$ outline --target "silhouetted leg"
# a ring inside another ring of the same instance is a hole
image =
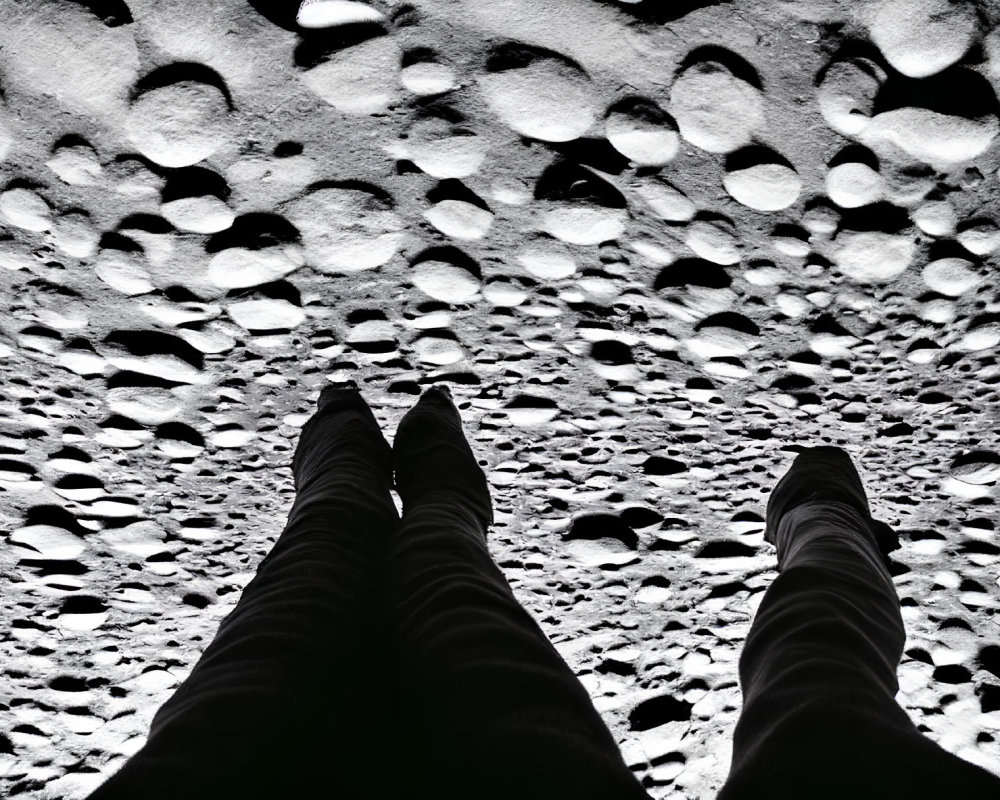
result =
[[[398,489],[404,505],[403,521],[388,550],[384,572],[389,623],[401,670],[400,697],[413,724],[415,793],[422,798],[602,798],[643,798],[647,796],[623,762],[615,742],[580,683],[528,613],[519,604],[489,554],[484,533],[493,516],[487,482],[463,435],[460,418],[445,391],[437,387],[429,389],[401,423],[394,444]]]
[[[147,744],[91,798],[127,798],[131,800],[213,798],[293,798],[297,800],[372,796],[379,794],[380,773],[368,762],[385,759],[381,742],[372,738],[382,730],[367,727],[369,706],[382,694],[378,675],[385,658],[372,652],[373,585],[376,557],[399,520],[391,499],[391,452],[367,406],[356,392],[324,392],[320,411],[304,426],[293,465],[298,491],[285,529],[185,682],[155,715]]]
[[[883,556],[895,543],[889,529],[871,520],[864,489],[850,459],[838,448],[816,448],[804,451],[772,493],[768,508],[768,538],[777,545],[780,572],[761,603],[741,656],[740,675],[745,703],[735,732],[732,770],[719,800],[801,798],[928,798],[1000,798],[1000,779],[956,757],[921,735],[894,698],[898,688],[896,673],[905,638],[898,600]]]

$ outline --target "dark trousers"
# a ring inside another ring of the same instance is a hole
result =
[[[287,527],[190,675],[155,716],[147,743],[91,800],[205,798],[545,798],[638,800],[647,796],[626,766],[585,690],[514,595],[486,549],[489,495],[453,407],[439,401],[420,403],[401,424],[393,454],[367,409],[349,408],[318,413],[303,430],[294,465],[298,490]],[[859,522],[845,505],[802,505],[781,521],[802,533],[761,605],[740,661],[745,705],[736,731],[732,771],[721,798],[1000,798],[1000,780],[947,753],[918,734],[893,698],[904,633],[894,589],[873,545],[857,534]],[[399,521],[389,494],[394,460],[405,510]]]

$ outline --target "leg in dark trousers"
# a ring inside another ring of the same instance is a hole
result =
[[[404,504],[403,520],[388,549],[384,567],[387,625],[400,669],[399,698],[411,726],[415,752],[413,796],[446,800],[450,798],[558,798],[615,800],[647,796],[624,763],[615,742],[585,690],[530,615],[521,607],[489,553],[484,533],[493,516],[487,482],[463,435],[460,417],[444,388],[430,388],[402,421],[394,443],[398,490]]]
[[[906,638],[898,601],[886,563],[886,553],[896,544],[889,529],[872,520],[862,483],[847,454],[836,448],[823,447],[804,450],[772,493],[767,512],[767,537],[777,545],[780,572],[761,603],[741,656],[740,675],[745,703],[735,732],[732,768],[719,800],[806,798],[850,798],[854,800],[920,800],[1000,798],[1000,778],[945,751],[920,734],[894,698],[898,688],[896,672]]]
[[[318,412],[304,427],[293,465],[298,491],[286,528],[191,673],[154,717],[147,743],[127,764],[92,795],[91,800],[172,800],[278,798],[301,800],[378,797],[388,755],[384,750],[378,700],[384,695],[381,676],[385,661],[373,636],[375,571],[378,557],[399,521],[390,494],[392,476],[391,451],[370,411],[356,392],[326,390]]]

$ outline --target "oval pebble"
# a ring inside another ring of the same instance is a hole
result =
[[[414,94],[423,95],[431,95],[443,93],[455,89],[458,85],[453,69],[446,65],[435,62],[425,62],[412,63],[401,71],[401,80],[403,87]]]
[[[302,309],[285,300],[267,298],[234,302],[229,305],[228,311],[231,318],[248,331],[286,330],[295,328],[304,321],[305,315]]]
[[[476,205],[459,200],[444,200],[437,203],[425,212],[423,216],[441,232],[454,238],[471,240],[480,239],[485,235],[489,228],[493,219],[492,213]]]
[[[86,545],[83,539],[77,535],[67,530],[47,524],[38,524],[20,528],[10,533],[8,541],[34,551],[44,559],[63,560],[75,559],[86,550]]]
[[[352,114],[372,114],[385,111],[398,97],[401,49],[394,36],[380,36],[339,51],[322,63],[300,74],[301,80],[314,94],[340,111]]]
[[[623,209],[606,208],[579,202],[577,203],[551,203],[549,208],[542,212],[542,229],[556,238],[567,243],[583,245],[593,245],[616,239],[624,233],[627,214]]]
[[[943,0],[878,0],[863,11],[872,40],[892,66],[903,74],[913,78],[921,78],[934,74],[959,61],[972,44],[980,26],[974,5]]]
[[[918,228],[930,235],[939,237],[948,236],[954,232],[957,221],[957,216],[954,206],[947,200],[926,202],[911,213],[911,217]]]
[[[587,74],[558,58],[537,58],[523,67],[485,73],[479,79],[479,87],[489,108],[509,127],[527,137],[554,142],[569,141],[580,137],[595,121],[598,111],[596,92]]]
[[[544,280],[558,280],[570,277],[577,271],[577,265],[574,259],[567,253],[552,248],[532,247],[521,251],[517,256],[517,261],[524,267],[527,272],[537,278]]]
[[[729,194],[736,200],[747,207],[762,211],[774,211],[790,207],[797,199],[802,189],[802,182],[795,170],[783,164],[773,163],[764,163],[729,172],[723,177],[723,184]]]
[[[905,107],[877,114],[860,134],[860,140],[876,152],[881,151],[891,157],[901,151],[906,155],[940,169],[945,170],[980,156],[987,150],[1000,129],[996,116],[985,116],[974,120],[940,113],[924,108]]]
[[[227,142],[229,135],[229,111],[226,99],[217,87],[197,81],[181,81],[147,91],[134,102],[125,121],[125,132],[138,151],[154,162],[166,167],[180,167],[192,165],[209,157]]]
[[[368,23],[377,23],[384,19],[384,15],[379,11],[366,3],[349,0],[303,0],[296,16],[296,22],[300,27],[313,29],[326,28],[344,25]]]
[[[980,284],[982,279],[974,270],[971,262],[961,258],[944,258],[927,263],[922,272],[922,277],[927,286],[932,290],[941,294],[952,297],[958,297],[970,291]]]
[[[638,98],[631,98],[614,105],[607,116],[605,127],[606,137],[613,147],[637,165],[646,166],[661,166],[671,161],[678,154],[680,142],[676,127],[666,111],[651,101]]]
[[[665,181],[657,180],[643,183],[636,187],[635,191],[642,198],[657,217],[666,221],[681,222],[687,221],[693,218],[697,209],[694,203],[680,191]]]
[[[13,188],[0,193],[0,217],[13,226],[24,230],[38,232],[48,230],[51,226],[51,210],[47,202],[35,191],[25,188]]]
[[[836,131],[847,136],[857,136],[867,127],[874,109],[874,100],[885,78],[884,71],[868,59],[858,58],[847,61],[834,63],[825,72],[817,91],[817,97],[820,110],[827,123]]]
[[[763,98],[759,90],[734,75],[721,65],[714,62],[701,62],[690,67],[679,76],[671,88],[669,108],[677,122],[682,138],[694,145],[709,152],[726,153],[735,150],[749,143],[753,134],[764,125]]]
[[[219,198],[210,195],[208,196],[186,197],[164,203],[161,207],[161,213],[172,225],[181,230],[197,233],[215,233],[229,228],[235,220],[235,213]]]
[[[909,237],[874,231],[846,231],[839,234],[834,241],[833,261],[841,272],[859,283],[866,284],[877,284],[892,281],[906,270],[912,261],[917,249],[916,243]]]
[[[269,247],[256,250],[239,247],[224,249],[213,256],[209,262],[207,276],[215,285],[226,289],[252,287],[278,280],[302,266],[304,262],[301,254],[290,248]]]
[[[988,255],[1000,248],[1000,228],[990,222],[983,222],[966,227],[958,233],[957,238],[960,244],[971,253],[982,256]]]
[[[413,284],[430,297],[443,302],[460,304],[468,302],[476,298],[479,292],[479,280],[467,270],[454,264],[433,260],[421,261],[413,267]]]
[[[722,223],[705,220],[696,220],[688,226],[685,242],[697,255],[716,264],[725,265],[737,263],[740,258],[739,242],[734,231],[728,226]]]
[[[825,181],[827,194],[832,201],[843,208],[855,208],[876,202],[884,195],[885,183],[880,173],[863,163],[855,162],[841,163],[829,169],[825,177]]]
[[[425,363],[441,366],[453,364],[462,360],[465,356],[463,349],[458,342],[448,338],[433,336],[422,336],[414,342],[414,349],[419,359]]]

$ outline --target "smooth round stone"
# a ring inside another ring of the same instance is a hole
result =
[[[419,360],[425,363],[441,366],[453,364],[462,360],[465,356],[463,349],[456,341],[446,338],[430,336],[425,336],[416,340],[413,346]]]
[[[918,228],[930,235],[938,237],[949,236],[954,232],[957,221],[957,215],[953,205],[948,200],[941,200],[924,203],[913,211],[911,217]]]
[[[560,280],[572,276],[577,271],[577,265],[573,258],[567,253],[551,249],[539,248],[530,248],[520,252],[517,256],[518,261],[528,273],[541,280]]]
[[[9,534],[8,541],[15,544],[33,551],[43,559],[65,560],[74,559],[81,555],[86,549],[86,543],[77,535],[64,529],[50,525],[38,524],[20,528]]]
[[[288,218],[300,232],[309,265],[323,272],[353,272],[375,268],[390,261],[404,241],[403,222],[385,199],[360,189],[321,188],[289,204],[287,211]]]
[[[493,220],[493,214],[487,210],[473,204],[457,200],[444,200],[437,203],[425,212],[423,216],[441,232],[454,238],[471,240],[480,239],[486,234]]]
[[[669,184],[663,181],[653,181],[636,186],[635,191],[647,204],[654,214],[661,219],[674,222],[686,222],[693,218],[697,210],[695,204],[684,194]]]
[[[739,244],[735,233],[724,226],[703,220],[696,220],[688,226],[685,242],[697,255],[709,261],[722,265],[736,264],[740,259]]]
[[[323,28],[362,23],[377,23],[384,19],[384,15],[373,7],[365,3],[346,0],[303,0],[296,17],[297,24],[304,28]]]
[[[285,300],[268,298],[234,302],[229,305],[228,311],[231,318],[248,331],[290,329],[295,328],[304,321],[305,315],[302,309]]]
[[[583,72],[555,58],[536,59],[524,67],[483,74],[479,79],[480,89],[489,108],[507,125],[521,135],[545,141],[568,141],[580,137],[594,122],[598,113],[597,94],[589,78]]]
[[[985,222],[965,229],[958,233],[957,239],[964,248],[974,254],[984,256],[992,253],[1000,248],[1000,230],[992,223]]]
[[[875,116],[860,134],[861,141],[876,152],[880,150],[892,156],[895,149],[910,157],[940,169],[947,169],[976,158],[986,152],[1000,129],[996,116],[985,116],[975,120],[943,114],[923,108],[906,107],[881,113]]]
[[[178,229],[202,234],[215,233],[230,227],[235,219],[235,213],[219,198],[212,196],[199,196],[182,198],[164,203],[161,207],[162,215]]]
[[[38,232],[48,230],[51,226],[51,210],[47,202],[42,197],[32,190],[25,188],[15,188],[0,193],[0,217],[9,224],[23,230]]]
[[[573,244],[592,245],[617,239],[624,233],[627,214],[623,209],[613,209],[578,203],[554,203],[541,214],[542,229],[561,241]]]
[[[944,258],[927,263],[922,272],[922,277],[927,286],[932,290],[940,294],[952,297],[958,297],[974,289],[981,283],[982,279],[974,270],[971,262],[961,258]]]
[[[507,278],[492,278],[483,289],[483,296],[492,305],[500,307],[515,307],[525,302],[529,295],[525,289]]]
[[[885,183],[881,175],[866,164],[857,162],[850,162],[838,165],[828,170],[825,179],[827,194],[834,203],[844,208],[856,208],[876,202],[884,195]]]
[[[489,147],[483,138],[471,133],[455,133],[450,128],[432,124],[416,126],[410,131],[408,140],[399,148],[401,157],[408,158],[425,173],[438,179],[461,178],[477,173],[486,156]]]
[[[866,284],[876,284],[890,282],[903,273],[910,265],[916,252],[916,243],[909,237],[879,232],[868,232],[846,231],[837,236],[834,242],[833,260],[839,270],[847,276],[859,283]]]
[[[860,58],[833,64],[825,73],[817,92],[818,105],[825,120],[834,130],[846,136],[857,136],[867,127],[874,109],[874,100],[885,78],[884,72],[870,60]]]
[[[79,145],[60,148],[46,164],[61,180],[70,185],[85,186],[94,185],[101,176],[103,170],[96,153],[92,148]]]
[[[401,80],[403,87],[415,94],[424,96],[443,93],[455,89],[458,85],[453,69],[447,65],[435,62],[417,62],[402,69]]]
[[[756,88],[736,77],[723,67],[712,62],[705,62],[691,67],[678,77],[670,91],[670,110],[677,122],[682,138],[694,145],[709,152],[728,153],[749,143],[755,131],[764,125],[763,97]]]
[[[762,211],[775,211],[789,207],[798,199],[803,184],[797,173],[792,169],[782,164],[774,163],[765,163],[727,173],[723,179],[723,184],[729,194],[744,206]]]
[[[614,111],[607,117],[605,128],[607,139],[616,150],[636,164],[643,166],[661,166],[671,161],[679,151],[680,139],[676,130],[667,123],[666,119],[655,119],[637,112],[633,113]]]
[[[230,131],[228,106],[225,97],[216,87],[196,81],[182,81],[145,92],[134,102],[125,121],[125,133],[140,153],[156,163],[166,167],[181,167],[195,164],[211,156],[228,141]]]
[[[157,425],[175,419],[182,409],[182,403],[178,397],[167,389],[156,387],[118,387],[108,391],[105,399],[109,407],[113,412],[145,425]]]
[[[386,111],[398,98],[401,50],[395,36],[380,36],[337,52],[326,61],[300,74],[300,78],[309,90],[335,108],[346,113],[364,115]]]
[[[479,292],[479,280],[468,271],[456,265],[440,261],[429,260],[420,262],[413,267],[413,282],[415,286],[429,296],[443,302],[458,304],[466,303],[476,298]]]
[[[959,61],[973,43],[980,26],[974,5],[943,0],[879,0],[861,12],[866,21],[872,40],[893,67],[908,77],[921,78],[934,74]]]
[[[99,279],[119,292],[128,296],[136,296],[152,291],[155,287],[148,272],[142,264],[138,261],[136,256],[118,251],[107,251],[98,255],[98,262],[95,268],[95,273]]]

